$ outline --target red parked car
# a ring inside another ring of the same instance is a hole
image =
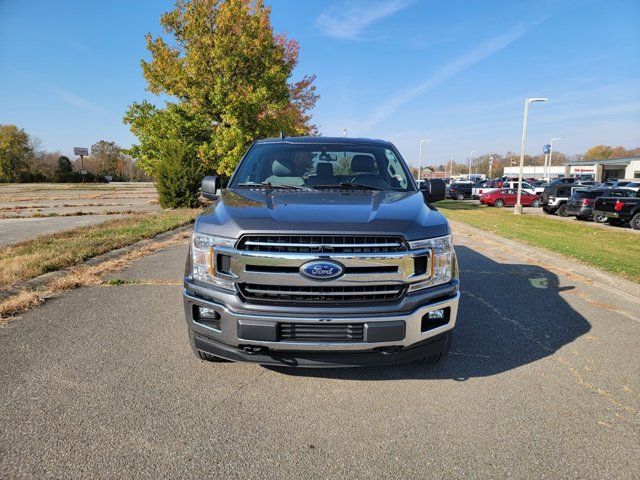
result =
[[[499,208],[505,206],[512,206],[516,204],[517,196],[517,189],[500,189],[481,195],[480,198],[480,203],[491,206],[494,206]],[[524,206],[539,207],[541,203],[538,195],[532,194],[522,191],[521,194],[521,204]]]

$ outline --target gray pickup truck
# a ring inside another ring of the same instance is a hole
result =
[[[211,361],[231,360],[283,366],[359,366],[439,359],[449,350],[458,307],[459,285],[457,262],[448,221],[431,204],[445,198],[445,183],[440,180],[428,181],[420,190],[394,144],[381,140],[315,137],[286,137],[256,141],[246,153],[224,190],[216,177],[204,177],[202,195],[215,201],[196,219],[184,276],[184,305],[190,343],[197,357]]]

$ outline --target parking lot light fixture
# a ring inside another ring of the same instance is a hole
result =
[[[529,104],[536,102],[545,102],[549,99],[538,97],[525,99],[525,104],[523,120],[523,124],[520,155],[519,176],[516,204],[514,208],[514,214],[522,214],[522,208],[521,199],[523,175],[524,154],[526,138],[526,134],[528,111]]]
[[[474,153],[478,153],[475,151],[471,151],[469,157],[469,167],[468,180],[471,181],[471,164],[472,156]]]
[[[419,158],[418,179],[418,183],[420,182],[421,178],[421,172],[422,154],[422,147],[423,143],[427,143],[431,141],[428,139],[422,139],[420,140],[419,149]]]

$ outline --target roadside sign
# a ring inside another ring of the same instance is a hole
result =
[[[543,153],[545,154],[549,154],[551,150],[551,145],[549,144],[545,144],[543,147]]]
[[[87,156],[89,155],[88,148],[80,147],[74,147],[74,155],[81,156]]]
[[[81,173],[83,175],[87,175],[88,171],[86,170],[81,170],[80,174]]]

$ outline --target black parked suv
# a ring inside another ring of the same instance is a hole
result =
[[[630,197],[636,195],[632,190],[618,189],[612,189],[608,188],[600,189],[579,189],[574,191],[567,203],[564,213],[568,216],[574,216],[579,220],[585,220],[593,217],[593,209],[597,198],[604,197]],[[599,223],[605,223],[607,218],[599,215],[593,219]]]
[[[468,199],[472,198],[472,191],[474,184],[471,182],[456,182],[451,185],[448,190],[448,194],[449,198],[460,200]]]

